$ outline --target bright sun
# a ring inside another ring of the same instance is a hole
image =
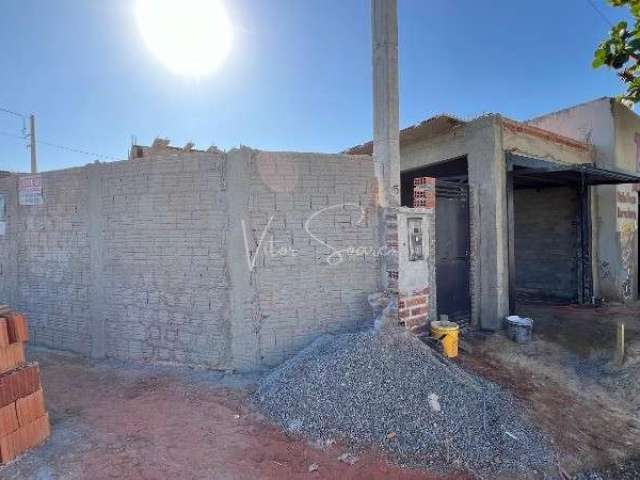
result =
[[[137,0],[136,9],[137,22],[147,45],[157,58],[174,72],[184,75],[198,77],[209,73],[222,64],[231,49],[232,37],[232,27],[223,5],[219,0]]]

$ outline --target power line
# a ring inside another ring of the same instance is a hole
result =
[[[5,113],[13,115],[21,118],[26,119],[26,115],[10,110],[2,107],[0,107],[0,111],[1,111]]]
[[[27,135],[26,134],[26,122],[27,116],[18,112],[2,107],[0,107],[0,112],[6,113],[13,116],[20,118],[22,122],[22,128],[23,134]]]
[[[613,24],[606,15],[598,6],[594,1],[595,0],[587,0],[587,1],[595,12],[612,28],[615,26]]]
[[[34,143],[58,149],[60,150],[90,156],[95,158],[99,158],[107,160],[121,160],[111,156],[88,151],[83,150],[72,147],[44,141],[37,141]],[[26,140],[29,136],[26,132],[26,122],[27,116],[18,112],[2,107],[0,107],[0,111],[22,118],[23,122],[23,135],[14,134],[9,132],[4,132],[0,131],[0,135],[22,139]]]
[[[121,159],[107,155],[97,153],[66,146],[45,141],[36,141],[37,144],[46,146],[73,153],[86,155],[95,158],[93,159],[99,158],[107,160],[113,160],[117,161]],[[14,133],[4,131],[0,131],[0,135],[25,140],[27,139],[28,135],[21,135]]]
[[[122,160],[111,156],[83,150],[75,148],[43,141],[36,141],[37,144],[43,145],[69,152],[81,154],[89,156],[94,157],[110,160]]]

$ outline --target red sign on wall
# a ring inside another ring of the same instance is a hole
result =
[[[19,192],[19,204],[24,206],[43,205],[42,183],[42,177],[39,175],[28,175],[19,177],[18,194]]]

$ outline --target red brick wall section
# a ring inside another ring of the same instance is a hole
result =
[[[12,370],[25,363],[24,346],[22,343],[12,343],[3,348],[0,348],[0,373],[4,373]]]
[[[397,212],[393,209],[387,209],[385,212],[385,220],[384,224],[385,232],[385,245],[387,253],[385,257],[385,269],[387,277],[386,280],[387,284],[386,285],[387,289],[394,293],[398,292],[398,270],[397,255],[399,242],[398,235]]]
[[[412,292],[412,295],[401,295],[399,302],[399,314],[400,320],[408,329],[412,329],[426,325],[429,311],[428,295],[429,297],[429,288],[424,289],[416,292]]]
[[[0,462],[5,464],[24,452],[44,442],[50,434],[49,418],[45,408],[44,397],[40,381],[40,373],[38,364],[25,364],[24,344],[28,339],[27,322],[23,315],[3,308],[0,320]]]
[[[17,400],[15,406],[17,414],[19,425],[21,427],[33,422],[39,418],[46,414],[44,399],[42,388],[33,393]]]
[[[26,364],[24,366],[4,375],[0,376],[0,408],[15,402],[18,399],[31,394],[40,388],[40,373],[38,364]]]
[[[0,348],[4,348],[6,347],[10,344],[7,325],[7,320],[4,318],[0,317]]]
[[[1,408],[0,409],[0,438],[18,429],[19,427],[18,419],[15,405],[16,404],[12,403]]]
[[[435,208],[435,178],[429,177],[419,177],[414,179],[413,204],[413,208],[426,208],[431,209]]]
[[[50,427],[48,415],[47,413],[34,421],[5,436],[0,438],[0,462],[7,463],[23,452],[29,449],[39,445],[45,441],[50,436]]]
[[[25,317],[21,314],[16,312],[10,312],[2,315],[6,320],[7,324],[6,325],[8,335],[10,343],[27,342],[29,339],[27,324]]]

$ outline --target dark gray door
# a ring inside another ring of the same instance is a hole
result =
[[[436,272],[437,306],[438,314],[447,314],[451,320],[468,320],[470,315],[469,270],[469,214],[468,191],[467,185],[444,181],[436,179]]]

